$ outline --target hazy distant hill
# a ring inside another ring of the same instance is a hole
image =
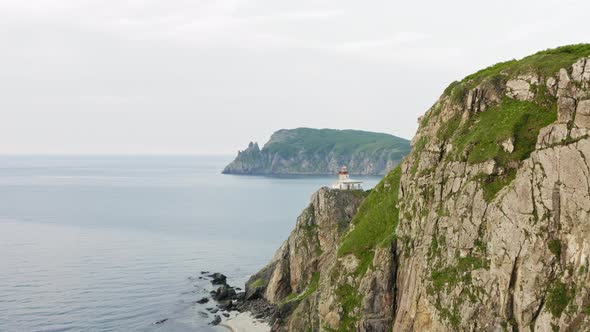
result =
[[[385,174],[396,166],[411,149],[409,140],[387,134],[355,130],[315,129],[308,128],[299,128],[295,129],[283,129],[275,132],[261,150],[257,143],[250,143],[247,149],[239,152],[237,157],[222,172],[228,174],[334,174],[343,166],[347,166],[351,174],[374,175]]]

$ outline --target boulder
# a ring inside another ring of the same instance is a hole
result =
[[[211,282],[214,285],[225,285],[227,281],[227,277],[224,275],[220,273],[214,273],[207,276],[210,277],[212,279]]]
[[[234,289],[226,285],[219,286],[216,290],[211,292],[213,298],[217,301],[223,301],[235,299],[236,295],[236,293]]]

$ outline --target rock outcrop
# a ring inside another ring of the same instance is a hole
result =
[[[531,57],[487,69],[482,76],[457,84],[426,113],[414,141],[414,152],[403,162],[400,190],[400,222],[396,232],[398,241],[397,307],[394,329],[401,331],[419,330],[428,331],[462,330],[467,331],[580,331],[590,329],[590,301],[588,265],[590,250],[590,169],[587,163],[590,157],[589,124],[584,119],[586,101],[590,99],[590,80],[586,79],[588,57],[580,57],[571,65],[553,73],[550,68],[526,64]],[[480,110],[470,108],[469,96],[477,92],[480,97]],[[556,50],[538,56],[544,58],[554,56],[557,63],[563,56]],[[584,54],[590,54],[590,47],[583,46]]]
[[[351,174],[364,175],[382,175],[394,168],[411,149],[409,141],[392,135],[354,130],[313,129],[309,128],[298,128],[290,130],[280,130],[274,133],[262,149],[255,143],[251,142],[245,150],[238,152],[238,156],[222,172],[228,174],[276,175],[281,174],[336,174],[343,165],[347,166]]]
[[[277,252],[271,262],[257,274],[251,277],[246,286],[246,296],[250,299],[262,297],[271,303],[279,306],[282,312],[288,312],[290,318],[278,321],[278,327],[282,324],[291,327],[291,329],[305,331],[306,329],[319,330],[319,313],[322,295],[317,290],[326,288],[331,282],[329,273],[333,268],[336,261],[338,246],[342,236],[350,227],[350,223],[365,196],[365,191],[342,191],[333,189],[323,188],[313,195],[311,203],[298,218],[295,229]],[[299,316],[303,314],[307,317]]]
[[[249,288],[258,283],[260,296],[286,309],[273,329],[289,331],[590,331],[590,45],[575,45],[542,52],[521,60],[498,64],[452,84],[421,120],[411,154],[381,181],[362,202],[351,192],[321,191],[314,196],[313,203],[298,220],[297,228],[268,267],[250,281]],[[344,200],[333,199],[342,195],[350,198]]]

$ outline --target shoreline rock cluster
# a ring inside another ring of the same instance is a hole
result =
[[[219,325],[223,320],[222,316],[229,319],[231,312],[250,312],[256,320],[257,319],[272,323],[278,312],[276,306],[271,304],[264,300],[259,292],[251,292],[244,291],[239,287],[232,286],[227,283],[227,278],[224,274],[216,272],[211,274],[207,271],[202,271],[200,279],[204,279],[209,278],[212,285],[216,287],[209,292],[209,297],[203,297],[194,303],[203,304],[216,302],[215,306],[211,306],[206,308],[209,313],[214,315],[213,320],[208,324],[213,325]]]

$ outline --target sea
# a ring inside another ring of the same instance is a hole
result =
[[[308,205],[313,192],[335,181],[335,176],[291,176],[277,177],[224,175],[220,172],[233,156],[0,156],[0,331],[226,331],[223,327],[209,326],[214,317],[205,310],[213,304],[196,304],[196,300],[208,295],[211,288],[209,281],[199,278],[204,271],[220,272],[228,276],[228,284],[241,287],[250,276],[266,264],[294,227],[297,215]],[[376,177],[361,177],[367,190],[381,180]]]

